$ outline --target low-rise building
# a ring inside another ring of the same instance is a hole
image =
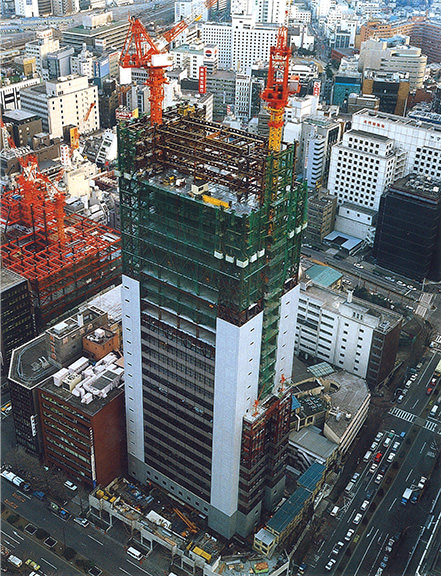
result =
[[[40,415],[38,391],[40,386],[52,380],[53,375],[59,371],[61,367],[69,365],[82,356],[82,339],[85,334],[103,326],[107,323],[107,314],[96,308],[89,307],[77,316],[69,318],[47,330],[39,336],[17,348],[12,353],[8,377],[13,410],[14,424],[17,444],[29,451],[39,455],[42,450],[43,443],[41,434]]]
[[[341,292],[317,287],[310,281],[301,284],[298,308],[295,342],[296,353],[306,357],[317,357],[339,368],[368,381],[369,388],[373,389],[384,380],[393,369],[397,352],[402,320],[400,315],[392,311],[353,297],[350,291],[346,298]],[[379,351],[377,339],[382,342]],[[388,354],[378,352],[387,350]],[[375,364],[375,370],[370,366]]]

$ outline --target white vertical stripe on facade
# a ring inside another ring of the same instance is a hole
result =
[[[123,274],[121,292],[124,362],[125,382],[126,422],[128,453],[143,462],[144,458],[143,413],[142,382],[141,339],[140,287],[139,282]]]
[[[230,517],[237,510],[242,424],[244,414],[253,409],[253,403],[258,395],[258,386],[262,329],[263,313],[259,313],[240,328],[221,319],[217,319],[216,330],[216,350],[213,431],[213,446],[211,496],[211,505]]]

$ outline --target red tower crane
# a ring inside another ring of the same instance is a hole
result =
[[[153,40],[142,23],[132,16],[129,20],[130,24],[120,58],[120,65],[124,68],[145,68],[148,72],[148,78],[146,82],[150,89],[150,120],[152,125],[162,123],[162,109],[164,97],[164,84],[168,83],[164,71],[174,63],[168,51],[169,44],[175,39],[193,22],[200,20],[202,15],[193,16],[193,13],[186,18],[180,21],[168,31]],[[195,8],[209,8],[215,4],[217,0],[206,0]]]
[[[278,31],[276,46],[270,47],[270,58],[267,82],[266,88],[262,91],[261,98],[267,103],[267,107],[270,113],[270,118],[268,124],[270,129],[269,134],[269,148],[273,151],[279,151],[281,146],[284,111],[288,102],[288,97],[290,93],[299,92],[300,88],[299,81],[294,88],[289,82],[289,63],[291,55],[291,49],[287,44],[288,30],[286,26],[281,26]]]

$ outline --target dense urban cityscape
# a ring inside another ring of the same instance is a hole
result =
[[[1,572],[31,576],[218,576],[223,575],[314,576],[441,576],[441,0],[3,0],[1,6],[0,163],[1,289]]]

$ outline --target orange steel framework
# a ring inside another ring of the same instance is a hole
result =
[[[15,188],[2,192],[0,206],[0,223],[3,228],[3,242],[1,249],[2,265],[28,279],[32,290],[38,327],[43,328],[48,322],[111,284],[120,282],[121,264],[120,236],[109,227],[98,225],[93,221],[78,215],[64,215],[64,195],[48,177],[39,171],[36,158],[30,155],[19,160],[22,171],[16,178]]]
[[[174,40],[193,22],[201,19],[201,15],[194,17],[192,14],[182,20],[154,41],[139,19],[133,17],[129,18],[130,24],[120,56],[120,65],[125,68],[145,68],[149,74],[146,83],[150,89],[150,120],[152,125],[162,123],[162,110],[164,98],[164,86],[168,81],[165,75],[165,69],[173,64],[168,53],[168,46]],[[215,4],[217,0],[206,0],[200,4],[201,8],[209,8]]]

